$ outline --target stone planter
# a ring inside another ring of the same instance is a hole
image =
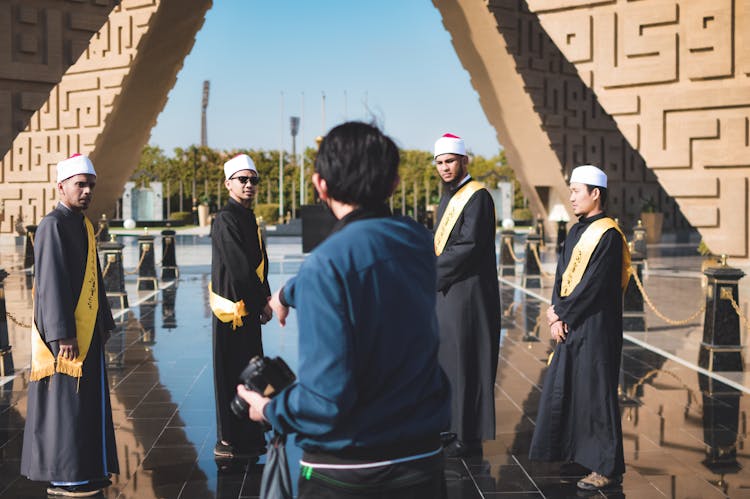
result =
[[[200,204],[198,207],[198,218],[200,226],[207,226],[209,223],[209,205]]]
[[[646,239],[648,244],[658,243],[661,239],[664,213],[656,212],[649,213],[643,212],[640,214],[642,223],[646,230]]]

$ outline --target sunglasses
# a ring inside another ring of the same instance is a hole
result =
[[[249,182],[250,182],[250,184],[255,186],[259,184],[260,180],[259,176],[240,176],[238,177],[231,177],[236,180],[237,180],[243,185],[244,185]]]

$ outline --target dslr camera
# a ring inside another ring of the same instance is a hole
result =
[[[266,397],[273,397],[285,388],[295,382],[296,377],[284,360],[279,357],[274,358],[255,356],[249,362],[240,375],[239,381],[249,390],[256,392]],[[239,418],[243,419],[248,417],[249,404],[236,394],[230,404],[231,411]]]

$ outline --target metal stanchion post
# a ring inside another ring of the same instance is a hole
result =
[[[742,347],[740,337],[740,319],[738,307],[738,282],[745,274],[742,270],[728,266],[726,262],[726,256],[722,255],[722,266],[713,268],[707,268],[704,272],[707,278],[706,298],[706,305],[703,334],[703,340],[700,345],[699,358],[699,366],[712,371],[743,371]]]
[[[106,293],[110,306],[114,310],[119,310],[128,308],[128,298],[125,290],[123,262],[122,252],[124,245],[118,242],[112,234],[110,240],[99,245],[99,253],[103,261],[102,268],[103,279]]]
[[[30,269],[33,274],[34,258],[34,240],[35,234],[37,227],[36,225],[26,225],[26,236],[24,254],[24,269]]]
[[[626,288],[623,300],[623,327],[624,331],[647,331],[644,308],[644,299],[635,282],[635,278],[631,274]],[[646,263],[646,233],[645,229],[639,221],[633,232],[633,239],[630,244],[631,252],[631,265],[639,280],[643,281],[643,273]]]
[[[137,291],[146,290],[154,290],[158,289],[158,281],[156,276],[154,250],[154,236],[146,235],[138,236],[139,256],[137,286]]]
[[[179,278],[179,270],[176,261],[176,231],[169,229],[161,230],[162,240],[162,260],[161,279],[165,281],[171,281]]]
[[[524,272],[522,282],[522,287],[541,287],[541,270],[535,254],[538,254],[541,240],[541,236],[535,232],[530,232],[526,239],[525,251]]]
[[[4,281],[8,274],[4,269],[0,269],[0,376],[6,376],[14,372],[14,368],[11,350],[12,348],[9,342],[6,305],[4,291]]]
[[[106,214],[102,214],[99,221],[98,232],[98,241],[104,243],[102,242],[107,242],[110,240],[109,233],[109,223]]]
[[[515,261],[511,252],[511,248],[513,248],[515,231],[508,229],[501,231],[500,242],[500,257],[499,274],[502,276],[515,276]]]

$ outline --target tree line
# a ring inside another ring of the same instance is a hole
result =
[[[157,146],[147,145],[142,152],[139,164],[130,179],[139,187],[147,187],[153,181],[162,181],[166,215],[176,219],[192,211],[194,181],[197,202],[209,205],[213,211],[226,202],[227,194],[224,184],[223,163],[241,152],[247,154],[253,159],[261,179],[256,200],[256,212],[270,222],[275,222],[278,214],[279,194],[279,150],[243,149],[221,150],[193,145],[185,148],[175,148],[170,156]],[[421,220],[427,212],[438,204],[441,193],[441,182],[433,164],[433,158],[431,152],[418,150],[401,150],[399,170],[401,181],[390,201],[391,208],[397,213],[402,213]],[[283,185],[284,211],[290,218],[299,207],[300,168],[304,167],[305,200],[308,205],[314,202],[314,190],[310,181],[316,152],[316,148],[307,148],[295,159],[290,152],[284,152]],[[514,208],[525,208],[526,202],[511,167],[508,163],[503,150],[493,157],[471,156],[469,170],[474,178],[486,178],[491,182],[506,179],[514,184]]]

